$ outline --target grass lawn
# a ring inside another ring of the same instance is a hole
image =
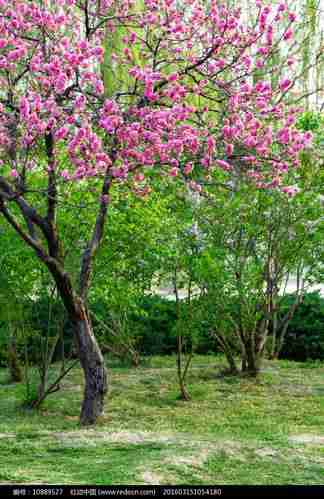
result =
[[[139,369],[122,367],[107,360],[110,373],[110,392],[107,398],[105,415],[94,429],[79,429],[78,416],[82,394],[82,374],[76,367],[62,383],[62,389],[48,398],[41,410],[34,412],[21,409],[25,393],[23,385],[7,385],[5,369],[0,371],[0,483],[96,484],[100,485],[135,484],[267,484],[324,484],[324,363],[266,362],[259,380],[219,378],[215,375],[224,364],[222,357],[196,356],[187,384],[193,401],[183,402],[178,399],[174,357],[148,359]]]

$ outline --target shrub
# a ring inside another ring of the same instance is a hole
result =
[[[137,312],[132,317],[132,321],[138,332],[139,338],[139,352],[145,355],[170,354],[176,351],[176,339],[173,332],[176,320],[176,310],[174,302],[157,296],[146,296],[140,301]]]
[[[138,343],[138,347],[141,353],[145,355],[169,355],[176,352],[177,347],[176,344],[176,307],[175,302],[156,295],[143,298],[138,307],[137,313],[132,316],[133,323],[138,332],[139,338]],[[198,354],[214,353],[219,351],[215,341],[208,332],[209,328],[208,319],[202,320],[194,320],[193,326],[195,330],[194,340],[195,344],[194,349]],[[187,302],[181,301],[181,312],[182,316],[186,316]],[[192,307],[197,310],[198,301],[192,300]],[[190,334],[187,340],[189,342],[188,346],[190,347]]]
[[[314,360],[318,359],[323,361],[324,357],[324,298],[320,296],[317,292],[306,294],[302,304],[297,309],[289,325],[280,358],[282,358],[299,361],[305,361],[309,359]],[[288,308],[294,298],[293,296],[287,296],[283,304],[283,308]]]
[[[7,365],[7,341],[6,328],[6,324],[2,321],[0,321],[0,367],[6,367]]]

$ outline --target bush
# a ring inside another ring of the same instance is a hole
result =
[[[6,325],[4,322],[0,321],[0,367],[6,367],[7,365],[7,342]]]
[[[324,298],[320,296],[317,292],[306,294],[302,304],[297,309],[292,320],[289,325],[280,358],[283,358],[297,361],[316,360],[324,360]],[[294,299],[294,296],[287,296],[283,304],[283,309],[287,309]]]
[[[176,311],[175,302],[167,300],[158,296],[146,296],[141,301],[138,306],[137,312],[133,315],[131,319],[138,333],[139,339],[138,344],[138,348],[141,354],[148,355],[160,355],[173,353],[176,349],[176,339],[173,331],[176,321]]]
[[[146,296],[130,311],[128,319],[128,327],[134,346],[141,355],[169,355],[176,352],[176,336],[175,332],[176,318],[176,309],[175,302],[158,296]],[[315,360],[324,360],[324,298],[317,293],[308,293],[297,310],[288,328],[280,358],[298,361]],[[28,328],[25,332],[26,338],[18,340],[18,351],[20,358],[24,359],[24,344],[27,343],[29,358],[30,363],[37,363],[39,352],[39,341],[48,334],[51,338],[56,335],[58,326],[62,319],[62,308],[60,303],[54,301],[51,306],[51,324],[49,324],[49,299],[45,297],[33,302],[25,304],[25,319],[28,324]],[[195,351],[200,354],[217,353],[219,349],[216,342],[208,333],[210,326],[208,316],[204,313],[201,318],[197,317],[194,326],[197,331],[195,335]],[[0,367],[5,367],[7,363],[7,325],[5,321],[0,321]],[[108,324],[110,320],[109,311],[105,302],[98,301],[92,304],[92,309],[101,320]],[[64,341],[66,354],[70,353],[73,340],[72,326],[65,320],[64,327]],[[282,305],[283,314],[294,300],[294,296],[287,296]],[[59,341],[53,359],[58,361],[61,357],[61,345]],[[94,330],[98,330],[99,324],[93,319]],[[184,314],[186,305],[183,301],[181,305]],[[98,336],[100,342],[99,329]]]
[[[145,297],[138,306],[138,313],[133,315],[132,320],[139,336],[138,347],[141,353],[145,355],[169,355],[176,352],[177,347],[176,342],[176,321],[177,321],[175,301],[169,300],[155,295]],[[194,349],[196,353],[201,354],[214,353],[219,351],[215,341],[208,333],[208,325],[207,320],[194,320],[193,327],[195,329],[194,342]],[[181,301],[181,316],[187,315],[187,302]],[[195,311],[200,304],[194,299],[191,305]],[[188,347],[190,348],[191,339],[189,334],[188,341]]]

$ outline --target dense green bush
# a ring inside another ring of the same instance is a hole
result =
[[[139,332],[139,341],[138,343],[140,352],[145,355],[166,354],[173,354],[176,350],[176,332],[175,328],[177,318],[175,301],[169,300],[156,295],[154,296],[146,296],[140,303],[138,309],[138,313],[133,315],[132,319],[136,328]],[[206,321],[197,321],[194,326],[196,330],[195,339],[195,351],[200,354],[214,353],[218,351],[215,340],[211,338],[208,332],[208,325]],[[187,303],[184,300],[181,304],[182,313],[186,314]]]
[[[66,317],[61,301],[53,298],[47,295],[41,295],[39,298],[31,303],[28,318],[31,330],[35,333],[30,338],[27,344],[28,348],[29,360],[32,362],[37,362],[39,355],[41,343],[47,336],[51,343],[55,341],[56,345],[53,357],[53,361],[57,361],[61,358],[62,346],[62,339],[64,342],[64,349],[65,355],[69,354],[72,348],[73,336],[72,328]]]
[[[169,354],[176,350],[176,342],[173,332],[176,318],[175,303],[162,298],[158,296],[145,296],[137,303],[133,303],[127,310],[124,328],[127,328],[127,333],[131,338],[134,346],[142,355]],[[110,309],[108,304],[103,300],[97,300],[91,304],[93,313],[92,320],[94,329],[99,341],[104,343],[117,341],[112,336],[109,331],[114,330],[118,335],[118,328],[114,322],[116,314],[116,310]],[[125,330],[120,332],[125,335]]]
[[[71,326],[67,320],[60,301],[52,299],[48,296],[44,295],[35,300],[26,299],[21,305],[24,312],[22,317],[16,318],[10,317],[10,324],[8,320],[0,320],[0,366],[7,366],[7,355],[9,330],[14,331],[17,344],[17,351],[20,359],[24,361],[27,352],[29,363],[34,364],[39,361],[41,350],[47,336],[49,339],[49,345],[53,344],[56,337],[59,337],[53,357],[53,361],[57,361],[61,358],[62,348],[62,344],[61,340],[63,327],[64,350],[67,355],[71,350],[73,338],[72,330]]]
[[[176,339],[173,332],[176,319],[176,310],[175,303],[157,296],[147,296],[140,302],[137,313],[133,315],[132,320],[139,334],[139,343],[138,345],[140,353],[145,355],[170,354],[176,350]]]
[[[310,293],[305,296],[303,303],[297,309],[292,320],[289,325],[280,358],[284,358],[297,361],[316,360],[324,360],[324,298],[317,293]],[[282,307],[287,309],[294,299],[294,296],[287,296]]]
[[[127,317],[129,333],[134,339],[134,345],[141,355],[168,355],[176,352],[176,333],[175,328],[177,319],[175,302],[156,295],[149,295],[143,297],[129,312]],[[197,332],[195,339],[195,351],[200,354],[212,353],[217,351],[216,342],[212,339],[208,333],[208,325],[205,321],[196,321],[195,326]],[[106,326],[113,327],[112,319],[109,307],[104,301],[98,300],[92,304],[92,309],[95,315],[93,319],[93,324],[96,334],[100,342],[100,331],[101,327],[100,323],[96,318],[105,322]],[[181,304],[182,311],[185,315],[187,305],[184,301]],[[110,340],[107,334],[104,341]]]
[[[7,350],[6,331],[6,326],[5,322],[1,321],[0,322],[0,367],[6,367],[7,363]]]
[[[6,367],[8,363],[8,360],[10,337],[15,339],[16,350],[19,358],[22,359],[24,355],[25,342],[29,340],[30,330],[25,319],[25,314],[21,311],[27,310],[29,305],[28,299],[26,299],[20,303],[19,307],[14,303],[11,305],[9,301],[6,305],[5,313],[2,314],[0,321],[0,367]]]
[[[308,293],[299,307],[290,323],[280,357],[298,361],[304,361],[310,359],[324,359],[324,298],[317,293]],[[175,303],[158,296],[148,296],[143,301],[141,305],[143,313],[133,317],[134,325],[141,330],[138,345],[141,353],[148,355],[159,354],[169,354],[175,352],[176,342],[174,331],[176,318]],[[208,318],[204,317],[200,322],[195,351],[200,354],[220,352],[218,346],[208,333],[209,327]],[[288,309],[296,297],[288,296],[283,300],[282,307],[283,314]]]
[[[141,355],[168,355],[176,352],[176,337],[175,333],[176,315],[176,309],[175,302],[155,295],[156,296],[145,296],[130,312],[128,318],[129,333],[134,337],[134,345]],[[302,361],[310,359],[324,359],[324,299],[317,293],[309,293],[297,310],[289,326],[280,358]],[[64,349],[67,355],[71,350],[73,337],[71,325],[62,316],[63,311],[60,303],[54,301],[50,303],[48,297],[41,297],[32,303],[25,303],[25,319],[28,323],[29,334],[26,340],[30,362],[37,362],[41,338],[45,338],[48,333],[50,337],[55,336],[62,320],[64,324]],[[216,342],[209,334],[210,325],[207,317],[197,320],[197,332],[195,344],[195,351],[200,354],[217,353],[219,349]],[[5,367],[7,360],[7,350],[6,329],[7,325],[4,321],[0,321],[0,366]],[[91,306],[96,315],[109,326],[112,326],[109,311],[106,304],[102,300],[98,300]],[[294,300],[294,296],[287,296],[283,302],[282,308],[283,314]],[[58,360],[61,356],[61,345],[59,341],[55,352],[54,360]],[[93,324],[100,341],[100,324],[93,317]],[[23,345],[20,341],[18,345],[20,356],[24,356]],[[186,308],[185,301],[181,307]]]

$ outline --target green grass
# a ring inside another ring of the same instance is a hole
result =
[[[110,392],[107,398],[105,414],[94,429],[81,429],[78,424],[78,416],[82,394],[82,373],[76,368],[64,381],[60,391],[50,396],[39,411],[27,411],[21,408],[25,393],[24,385],[6,385],[6,372],[0,369],[0,483],[101,484],[142,484],[146,483],[177,484],[324,484],[324,365],[320,363],[266,362],[264,371],[258,380],[217,377],[217,373],[224,364],[222,357],[196,356],[187,383],[193,399],[189,402],[179,401],[174,357],[147,359],[140,368],[128,368],[108,361],[110,376]],[[307,435],[307,442],[294,442],[293,437]]]

